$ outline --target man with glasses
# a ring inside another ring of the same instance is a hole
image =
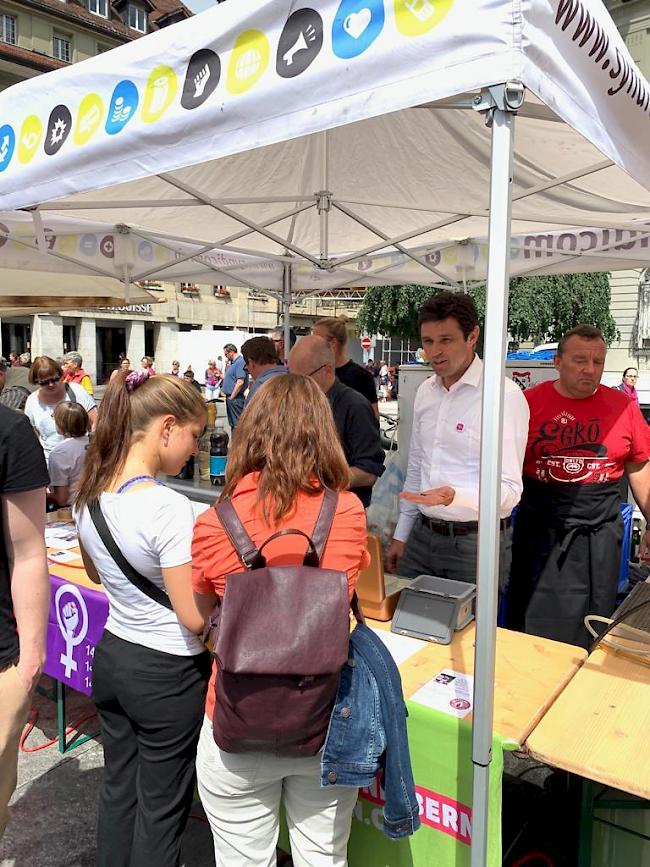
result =
[[[39,386],[27,399],[24,410],[38,435],[47,460],[52,449],[65,438],[58,432],[54,420],[54,411],[57,405],[66,401],[79,403],[88,413],[91,430],[96,426],[97,411],[94,399],[82,386],[76,383],[67,383],[63,381],[63,369],[57,361],[47,356],[40,356],[35,359],[29,374],[30,383]]]
[[[377,423],[370,402],[359,393],[338,380],[335,373],[335,358],[333,350],[322,337],[313,335],[302,338],[289,353],[288,364],[290,372],[310,376],[325,394],[332,408],[335,423],[350,471],[350,490],[357,495],[366,509],[370,503],[373,485],[383,473],[385,456],[381,445]]]
[[[245,371],[254,379],[245,401],[246,407],[259,388],[266,382],[273,377],[287,373],[287,368],[281,364],[276,345],[273,340],[265,336],[259,336],[248,340],[241,346],[241,353],[245,362]]]
[[[222,390],[226,397],[226,408],[228,423],[233,434],[244,407],[245,397],[244,393],[248,384],[248,374],[245,369],[245,363],[243,357],[238,353],[237,348],[234,344],[229,343],[224,346],[224,352],[229,364],[224,376]]]

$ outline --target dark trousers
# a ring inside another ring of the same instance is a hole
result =
[[[226,398],[226,409],[228,422],[232,432],[234,432],[235,428],[244,408],[245,399],[244,395],[239,395],[233,399],[229,397]]]
[[[411,578],[426,574],[475,584],[477,577],[478,533],[470,533],[463,535],[444,535],[436,532],[428,527],[418,518],[407,541],[405,551],[398,567],[399,575]],[[500,552],[500,592],[505,592],[505,587],[510,571],[512,536],[512,530],[508,528],[501,531]]]
[[[105,631],[96,649],[93,668],[93,698],[97,707],[102,729],[105,765],[99,808],[97,867],[178,867],[182,838],[194,794],[196,748],[204,713],[204,703],[211,666],[208,652],[188,657],[165,653],[125,641]]]

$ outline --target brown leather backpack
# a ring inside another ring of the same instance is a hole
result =
[[[223,600],[214,608],[209,627],[217,663],[216,698],[213,725],[214,741],[226,752],[264,751],[283,756],[314,756],[323,744],[336,694],[340,670],[347,659],[350,629],[347,573],[319,568],[336,508],[339,494],[326,489],[321,509],[311,538],[299,530],[285,529],[272,534],[258,550],[228,500],[214,506],[218,517],[247,571],[228,575]],[[271,540],[287,534],[303,535],[310,543],[302,566],[267,566],[262,551]],[[352,607],[358,619],[362,619],[355,598]]]

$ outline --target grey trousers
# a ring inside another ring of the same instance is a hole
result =
[[[398,565],[399,575],[410,578],[425,574],[473,583],[476,583],[478,543],[478,533],[472,533],[465,535],[444,535],[435,532],[423,524],[422,519],[418,518],[407,541],[405,552]],[[499,588],[502,595],[506,590],[510,572],[512,540],[512,527],[501,531],[499,581]]]

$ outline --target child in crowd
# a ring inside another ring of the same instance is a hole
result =
[[[84,407],[77,403],[66,402],[58,405],[53,412],[57,433],[66,438],[54,447],[50,455],[49,466],[50,482],[48,499],[60,508],[71,504],[72,487],[77,483],[83,469],[88,443],[89,417]]]

